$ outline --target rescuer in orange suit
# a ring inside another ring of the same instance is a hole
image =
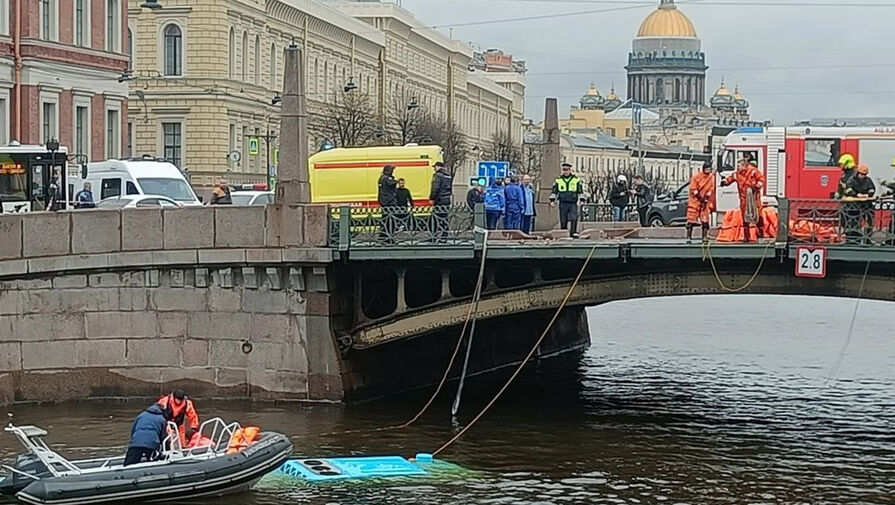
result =
[[[702,170],[694,174],[691,178],[689,186],[689,195],[687,209],[687,241],[692,240],[693,228],[700,224],[703,242],[707,241],[710,217],[715,208],[715,175],[712,169],[712,161],[705,161]]]
[[[178,427],[182,446],[186,447],[189,443],[195,433],[199,431],[199,418],[192,401],[185,394],[183,390],[178,389],[167,395],[162,397],[156,402],[166,414],[166,418],[174,422]]]
[[[751,225],[756,226],[758,238],[763,238],[762,205],[761,194],[765,184],[765,177],[752,162],[751,155],[747,154],[738,163],[736,171],[721,182],[722,187],[736,183],[738,187],[739,199],[744,232],[744,242],[751,242]]]

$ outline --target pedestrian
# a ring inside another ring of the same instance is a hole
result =
[[[518,177],[514,175],[509,178],[510,182],[504,189],[505,203],[506,208],[505,213],[505,229],[510,230],[521,230],[523,214],[525,210],[525,191],[518,183]]]
[[[483,202],[483,194],[484,188],[476,182],[473,182],[472,186],[468,191],[466,197],[467,205],[471,211],[475,211],[475,205]]]
[[[226,180],[222,179],[213,187],[212,196],[210,201],[210,205],[231,205],[232,201],[231,192]]]
[[[171,418],[159,404],[155,403],[147,408],[137,416],[132,426],[131,437],[122,466],[127,466],[145,461],[152,461],[161,450],[167,427],[167,423]]]
[[[486,215],[486,225],[488,230],[494,230],[498,229],[498,224],[501,218],[505,213],[506,208],[504,190],[496,178],[492,178],[488,187],[484,194],[483,199]]]
[[[648,218],[648,211],[653,202],[653,195],[651,187],[647,185],[641,175],[637,175],[633,178],[634,187],[631,192],[635,199],[635,204],[639,217],[640,227],[649,227]]]
[[[736,183],[738,187],[739,201],[744,233],[744,242],[751,242],[751,227],[756,226],[758,238],[763,238],[763,227],[761,194],[765,183],[765,177],[752,162],[751,156],[747,153],[738,163],[736,171],[721,182],[722,188]]]
[[[414,207],[412,196],[409,189],[405,187],[406,182],[404,178],[399,178],[397,181],[396,194],[395,192],[396,200],[396,218],[399,223],[404,229],[409,230],[411,227],[411,215]]]
[[[689,185],[689,195],[687,207],[687,238],[688,242],[692,240],[693,228],[699,225],[701,229],[703,242],[708,241],[708,233],[711,215],[715,207],[715,186],[716,180],[711,161],[705,161],[701,171],[692,175]]]
[[[82,190],[78,192],[75,198],[75,208],[80,209],[96,208],[92,193],[92,186],[90,182],[84,182]]]
[[[869,166],[862,164],[857,167],[854,175],[846,185],[845,198],[849,200],[843,207],[843,211],[846,215],[847,223],[846,229],[847,241],[852,243],[859,242],[866,245],[870,240],[873,233],[874,203],[876,196],[876,188],[874,182],[869,176]]]
[[[443,162],[437,161],[434,166],[435,170],[432,181],[430,195],[430,199],[434,208],[433,217],[435,221],[434,226],[437,241],[443,240],[447,236],[450,208],[452,201],[452,177],[447,171]]]
[[[630,190],[626,175],[619,174],[610,194],[610,203],[612,207],[612,217],[614,222],[622,222],[626,220],[626,213],[630,198]]]
[[[395,167],[392,165],[385,165],[378,182],[378,202],[381,209],[380,232],[380,237],[389,241],[393,240],[395,225],[393,215],[397,202],[397,181],[394,176]]]
[[[574,238],[578,238],[577,227],[579,212],[578,206],[583,194],[583,185],[580,179],[571,172],[572,165],[564,162],[561,166],[561,176],[555,179],[550,198],[551,206],[556,206],[557,201],[559,204],[559,216],[561,229],[568,229],[570,237]]]
[[[63,208],[63,204],[64,200],[62,192],[62,188],[61,175],[59,169],[54,169],[50,180],[46,195],[46,208],[50,211],[57,211]]]
[[[522,177],[522,186],[525,193],[525,208],[523,213],[521,230],[526,234],[531,234],[533,221],[536,216],[536,194],[531,179],[530,175],[527,174]]]
[[[884,243],[890,246],[895,245],[895,212],[890,213],[890,222],[889,226],[888,235]],[[889,181],[885,179],[881,181],[881,185],[886,188],[890,192],[895,192],[895,181]],[[890,167],[895,170],[895,158],[892,159]]]

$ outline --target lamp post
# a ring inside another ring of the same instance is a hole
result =
[[[47,201],[48,209],[46,210],[56,210],[56,201],[60,195],[58,194],[65,185],[62,181],[57,182],[55,190],[53,187],[54,175],[56,168],[55,156],[60,147],[59,141],[52,137],[51,139],[47,140],[45,145],[51,156],[50,161],[49,174],[49,186],[48,190],[52,192],[49,196],[48,203]],[[63,199],[63,209],[65,206],[65,199]]]
[[[266,144],[266,174],[267,180],[266,180],[268,191],[272,190],[271,185],[271,181],[273,177],[271,171],[271,160],[270,156],[271,148],[270,150],[271,142],[277,139],[277,137],[268,125],[266,135],[261,136],[258,129],[256,127],[256,136],[264,140]]]

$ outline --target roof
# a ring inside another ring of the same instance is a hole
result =
[[[638,32],[637,37],[660,37],[667,38],[671,37],[688,38],[697,38],[697,34],[694,26],[687,16],[678,10],[673,0],[661,0],[659,8],[648,16],[642,23]]]
[[[614,150],[628,150],[627,144],[611,136],[605,134],[598,130],[577,130],[585,135],[569,134],[563,134],[562,138],[567,142],[569,146],[576,148],[589,149]]]
[[[604,117],[605,120],[632,120],[633,116],[633,112],[630,104],[626,104],[608,113]],[[648,109],[642,108],[641,111],[641,117],[642,121],[650,121],[659,119],[659,114]]]

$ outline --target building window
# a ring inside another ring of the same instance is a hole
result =
[[[270,89],[274,90],[279,89],[277,85],[277,69],[278,71],[277,53],[275,44],[271,44],[270,49]]]
[[[120,140],[119,130],[120,126],[119,115],[119,110],[106,110],[106,159],[116,159],[120,156],[119,152]]]
[[[58,39],[58,0],[40,0],[40,17],[41,21],[40,30],[41,39],[55,41]]]
[[[133,32],[129,26],[127,32],[127,47],[126,47],[128,58],[128,70],[135,68],[134,62],[133,45]]]
[[[89,150],[88,131],[89,133],[89,109],[84,106],[75,106],[75,146],[75,154],[88,154]]]
[[[8,107],[9,101],[6,95],[0,99],[0,143],[4,144],[4,145],[8,143]]]
[[[182,123],[178,122],[162,123],[163,135],[163,157],[179,168],[181,167]]]
[[[56,103],[52,102],[42,102],[42,120],[41,143],[44,144],[51,139],[58,139],[57,116],[56,117],[57,112]]]
[[[84,47],[88,45],[88,29],[89,25],[88,18],[88,9],[87,4],[89,0],[74,0],[75,17],[74,22],[75,27],[74,40],[75,45]]]
[[[175,24],[169,24],[164,30],[164,56],[165,60],[164,71],[164,75],[169,76],[178,76],[182,75],[182,32],[179,26]]]
[[[118,42],[120,35],[120,31],[118,19],[118,0],[107,0],[106,5],[106,50],[110,52],[116,52],[118,49]]]
[[[260,38],[256,35],[254,50],[254,84],[260,84],[261,55]]]
[[[247,32],[243,32],[242,43],[241,50],[242,48],[241,58],[241,70],[242,82],[245,82],[247,78],[248,56],[248,39]]]
[[[133,151],[133,147],[134,135],[133,122],[129,121],[127,124],[127,142],[126,153],[125,153],[127,157],[134,157]]]
[[[231,78],[235,78],[236,66],[236,58],[235,37],[235,33],[233,28],[231,26],[229,34],[229,74]]]

